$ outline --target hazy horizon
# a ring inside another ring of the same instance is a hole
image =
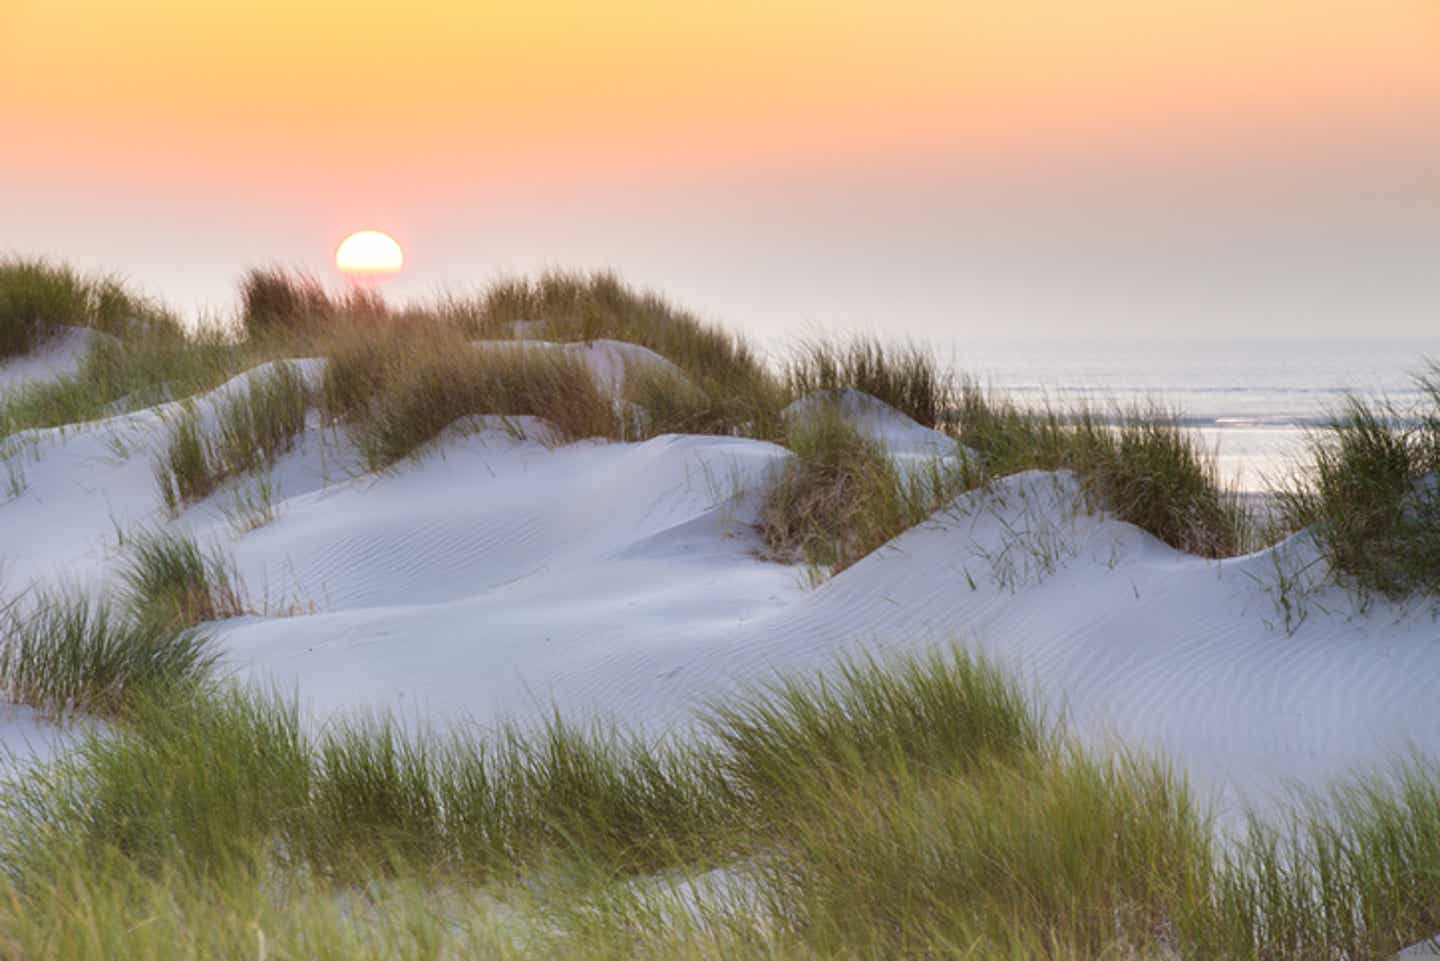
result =
[[[189,314],[230,308],[238,273],[251,264],[294,264],[340,284],[329,258],[348,231],[382,228],[405,246],[408,269],[385,290],[399,300],[553,266],[613,270],[706,316],[771,341],[817,329],[868,330],[927,338],[1426,338],[1440,324],[1440,8],[1430,0],[1279,0],[1264,5],[1182,0],[1159,9],[1141,0],[1018,0],[1014,3],[741,3],[706,11],[637,0],[603,5],[554,0],[518,7],[425,0],[408,5],[262,0],[237,10],[165,0],[11,0],[0,12],[0,252],[52,256],[86,269],[115,270]]]

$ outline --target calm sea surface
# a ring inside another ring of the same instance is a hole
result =
[[[1175,410],[1217,448],[1223,472],[1248,490],[1264,490],[1264,477],[1285,474],[1301,451],[1306,428],[1321,424],[1349,393],[1386,396],[1404,409],[1420,398],[1412,377],[1425,368],[1427,359],[1440,360],[1440,339],[1421,340],[1075,341],[973,341],[935,345],[961,370],[1027,404],[1086,399],[1101,404],[1158,401]]]

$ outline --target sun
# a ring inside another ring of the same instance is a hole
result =
[[[363,230],[347,236],[337,248],[335,256],[336,265],[343,273],[364,277],[381,277],[399,272],[404,265],[404,255],[398,243],[387,234],[374,230]]]

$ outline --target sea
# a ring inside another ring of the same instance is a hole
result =
[[[1302,468],[1307,436],[1343,406],[1347,395],[1389,399],[1400,412],[1412,410],[1423,398],[1415,379],[1432,361],[1440,363],[1440,337],[1424,339],[1049,340],[989,340],[934,343],[959,371],[1029,407],[1083,400],[1095,407],[1156,403],[1173,412],[1216,452],[1223,477],[1244,491],[1264,492]]]

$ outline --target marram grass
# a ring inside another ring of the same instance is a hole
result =
[[[915,344],[888,345],[872,339],[812,340],[773,365],[742,339],[608,273],[547,272],[536,278],[500,280],[476,297],[449,296],[399,310],[367,295],[335,296],[313,279],[275,267],[252,271],[242,280],[240,324],[183,333],[168,315],[110,281],[86,281],[67,268],[14,262],[90,305],[93,322],[119,337],[96,344],[76,374],[0,397],[0,437],[31,427],[53,427],[194,396],[268,360],[317,355],[329,360],[318,402],[330,419],[351,425],[370,468],[386,467],[415,454],[453,422],[477,414],[530,414],[551,420],[559,442],[589,437],[640,439],[666,432],[729,434],[784,441],[790,431],[780,412],[798,396],[852,387],[875,395],[925,424],[943,428],[980,453],[963,483],[972,484],[1027,468],[1072,468],[1082,475],[1096,502],[1179,548],[1209,556],[1228,556],[1258,547],[1256,527],[1215,471],[1213,454],[1158,411],[1131,411],[1103,419],[1090,410],[1022,412],[1006,401],[957,382],[937,356]],[[289,437],[297,405],[286,403],[251,418],[243,405],[229,408],[224,452],[195,426],[177,420],[174,459],[165,451],[156,476],[175,509],[207,494],[228,475],[268,456],[268,437]],[[625,395],[617,406],[562,359],[500,362],[496,350],[479,351],[486,359],[467,358],[469,341],[531,339],[573,341],[613,338],[647,346],[675,364],[680,375],[653,369],[627,372]],[[852,562],[856,546],[812,536],[803,550],[790,534],[776,534],[775,549],[824,569]],[[930,471],[930,489],[905,491],[879,513],[914,513],[945,500],[953,484]],[[874,522],[860,540],[876,547],[906,526],[866,508],[858,511]],[[57,293],[45,316],[68,317],[73,311]],[[137,313],[154,321],[113,323],[104,318]],[[874,494],[884,483],[859,484]]]
[[[0,794],[0,946],[14,958],[253,956],[279,957],[768,958],[1284,959],[1288,961],[1380,959],[1439,930],[1440,776],[1420,764],[1295,806],[1291,820],[1257,822],[1245,838],[1220,846],[1206,811],[1173,768],[1139,754],[1096,755],[1040,719],[1019,688],[992,665],[955,653],[901,661],[854,660],[822,679],[786,679],[736,696],[683,740],[649,741],[562,721],[438,735],[371,715],[313,726],[289,697],[210,686],[142,698],[112,734],[86,736],[54,765],[33,769]]]
[[[207,430],[196,404],[186,401],[169,423],[163,449],[156,455],[153,471],[163,501],[172,512],[210,495],[226,479],[267,467],[291,448],[305,428],[311,390],[296,365],[282,361],[272,364],[268,370],[250,373],[244,385],[217,404],[213,427]]]
[[[0,688],[7,703],[29,705],[43,714],[61,721],[76,715],[114,717],[123,714],[136,699],[203,682],[217,658],[207,637],[193,630],[150,618],[137,617],[113,599],[93,596],[71,588],[26,597],[0,611]]]
[[[1310,470],[1298,474],[1279,495],[1284,525],[1293,530],[1310,528],[1332,568],[1366,594],[1374,593],[1397,598],[1417,593],[1433,595],[1440,591],[1440,368],[1434,365],[1417,379],[1423,399],[1417,410],[1398,410],[1389,403],[1352,396],[1327,426],[1311,435],[1309,449]]]
[[[174,332],[179,324],[166,308],[137,293],[116,278],[85,276],[67,265],[40,259],[0,257],[0,360],[30,352],[53,336],[62,326],[89,327],[117,337],[140,331]]]
[[[792,416],[785,441],[792,455],[780,464],[771,480],[761,515],[760,529],[771,555],[781,559],[802,561],[817,571],[840,572],[941,509],[963,490],[965,478],[960,459],[939,457],[907,470],[892,459],[881,443],[863,434],[843,416],[836,404],[820,401],[802,415]]]
[[[248,613],[244,588],[232,558],[218,546],[205,550],[190,533],[156,529],[139,531],[128,538],[126,563],[122,573],[125,599],[134,618],[140,622],[159,624],[177,629]]]
[[[1094,503],[1176,548],[1207,557],[1234,556],[1258,548],[1258,528],[1239,495],[1221,479],[1214,453],[1163,408],[1149,407],[1103,411],[1086,406],[1027,410],[970,382],[962,385],[952,430],[959,441],[980,455],[964,464],[971,487],[1025,470],[1072,470],[1079,475]]]
[[[620,418],[613,401],[600,390],[585,363],[574,356],[551,350],[514,346],[475,348],[462,344],[457,351],[427,351],[388,373],[378,396],[357,425],[356,432],[367,466],[377,470],[415,454],[448,427],[465,418],[486,415],[539,417],[549,423],[561,442],[618,436]]]

